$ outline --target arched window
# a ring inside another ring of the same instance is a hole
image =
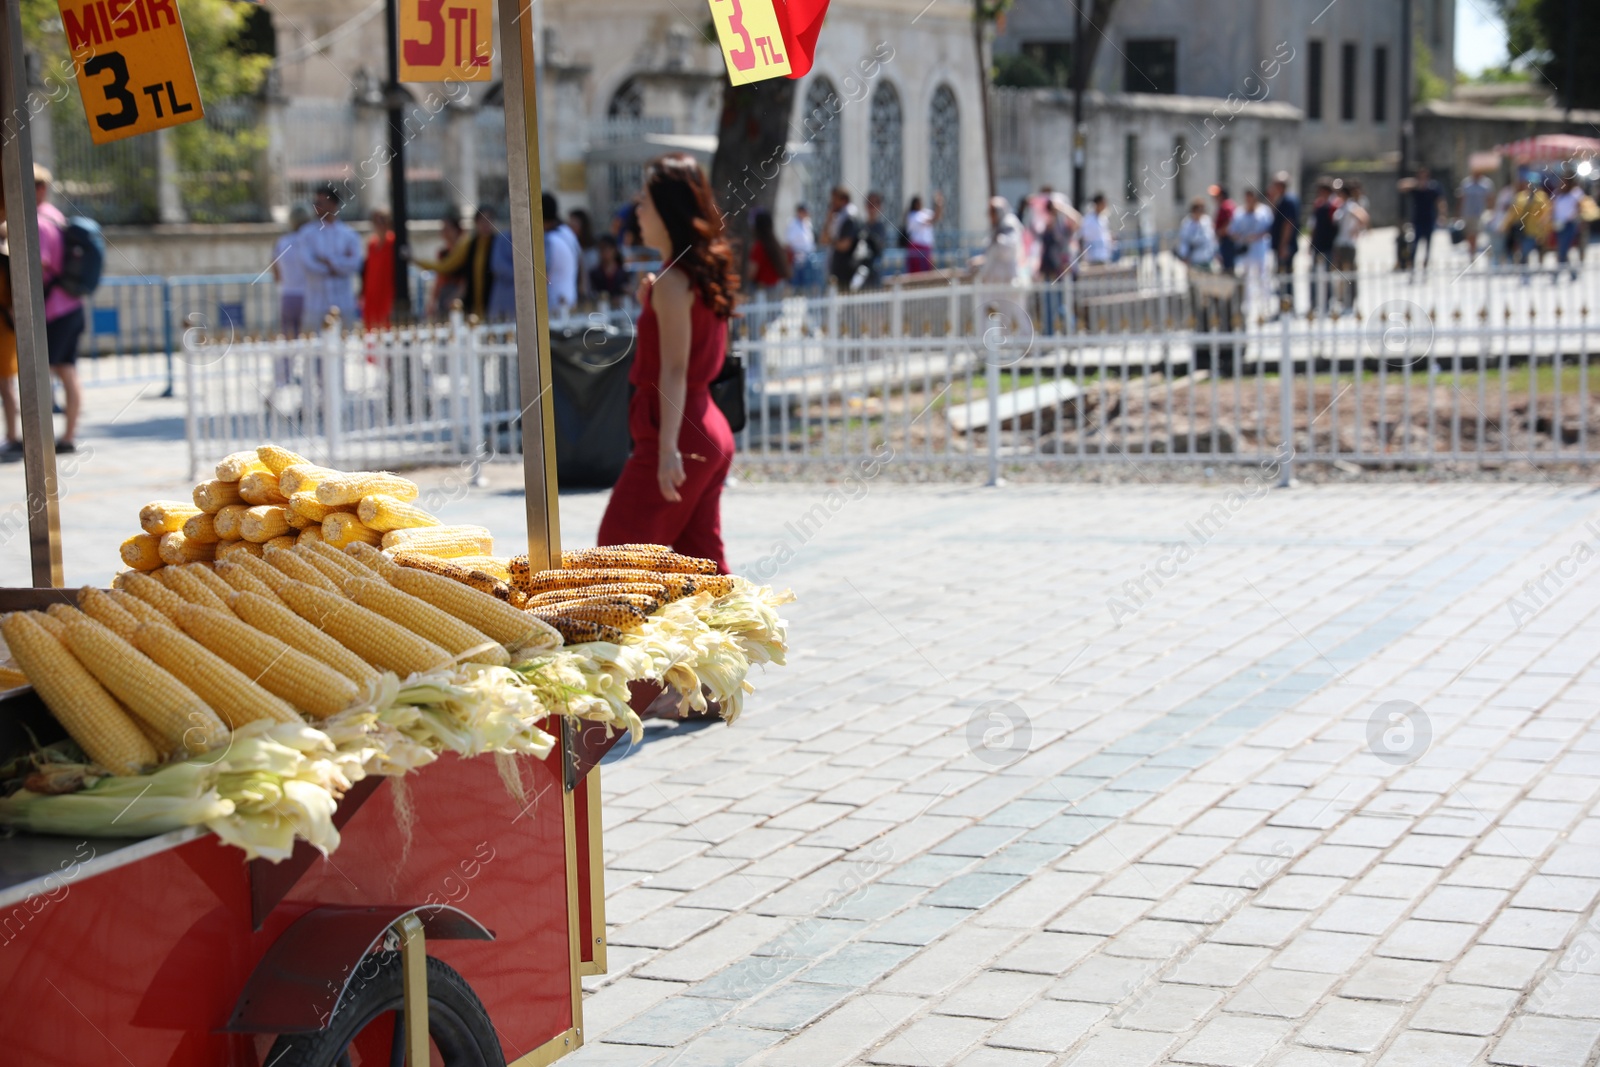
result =
[[[961,217],[960,200],[961,141],[958,102],[952,89],[946,84],[941,84],[932,97],[929,113],[929,196],[938,191],[943,194],[945,204],[940,226],[941,230],[958,230]]]
[[[613,95],[608,107],[608,118],[637,119],[643,116],[643,90],[635,79],[629,78],[620,85]]]
[[[870,117],[870,189],[881,193],[887,218],[897,220],[904,209],[902,184],[903,162],[903,118],[899,95],[892,85],[885,81],[879,83],[872,94]]]
[[[804,191],[805,203],[820,225],[826,217],[831,189],[842,182],[841,135],[839,116],[841,102],[830,80],[820,76],[812,79],[804,97],[800,128],[811,149]]]

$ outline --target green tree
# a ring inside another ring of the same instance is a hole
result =
[[[1592,59],[1600,50],[1600,7],[1591,0],[1496,0],[1506,28],[1512,65],[1532,67],[1567,106],[1581,108],[1600,108],[1600,66]]]

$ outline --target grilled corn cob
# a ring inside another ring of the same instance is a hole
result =
[[[158,536],[182,529],[188,519],[199,512],[200,508],[187,502],[177,501],[155,501],[145,505],[140,511],[140,528],[146,533]]]
[[[480,631],[427,602],[391,586],[375,575],[367,577],[349,577],[343,585],[344,592],[356,603],[380,615],[422,638],[432,642],[460,660],[503,667],[510,661],[505,648]]]
[[[383,536],[379,531],[366,527],[355,514],[342,511],[329,513],[322,525],[322,541],[339,550],[353,542],[359,542],[371,545],[379,544]]]
[[[583,619],[577,619],[566,616],[556,616],[547,622],[559,633],[566,644],[577,644],[600,641],[620,643],[624,636],[621,632],[610,626]]]
[[[489,595],[456,582],[447,577],[415,569],[395,567],[384,577],[391,585],[422,600],[470,625],[513,652],[520,649],[539,650],[557,647],[561,642],[555,631],[543,622]]]
[[[628,603],[604,599],[573,601],[540,609],[530,609],[528,613],[555,625],[554,620],[563,618],[587,621],[612,627],[624,633],[637,631],[643,627],[647,618],[644,612]]]
[[[286,505],[288,501],[286,496],[281,492],[277,476],[267,471],[258,471],[247,475],[239,482],[239,493],[243,502],[252,505]]]
[[[322,629],[340,643],[374,666],[394,672],[402,678],[450,665],[453,658],[445,649],[406,630],[375,612],[352,602],[342,595],[302,583],[287,586],[281,595],[296,614]]]
[[[316,494],[318,501],[328,506],[357,505],[366,496],[380,494],[391,496],[399,500],[408,502],[416,499],[420,491],[416,483],[391,472],[339,472],[318,482],[316,486]]]
[[[258,458],[272,474],[279,475],[290,466],[308,465],[310,461],[287,449],[271,444],[267,444],[258,447],[255,451]]]
[[[243,620],[262,632],[283,641],[294,649],[331,668],[360,686],[369,686],[379,679],[379,671],[327,633],[298,615],[279,598],[238,591],[230,600],[230,607]]]
[[[227,505],[217,511],[212,517],[213,528],[219,539],[226,540],[237,540],[241,536],[239,531],[240,523],[244,514],[248,509],[247,504],[237,504]]]
[[[239,556],[248,556],[259,558],[262,552],[262,546],[253,542],[238,540],[226,540],[218,542],[214,559],[219,562]]]
[[[215,517],[211,514],[202,512],[186,520],[181,532],[186,540],[197,544],[214,543],[220,540],[221,536],[215,528]]]
[[[243,540],[264,544],[274,538],[287,534],[289,529],[285,507],[275,505],[260,505],[248,508],[240,518],[240,535]]]
[[[163,565],[159,552],[160,536],[148,533],[141,533],[129,537],[122,542],[119,551],[122,562],[138,571],[151,571]]]
[[[242,503],[237,482],[209,481],[200,483],[193,489],[193,502],[201,511],[213,513],[228,505]]]
[[[444,558],[493,554],[493,537],[485,527],[470,525],[450,526],[437,526],[395,530],[383,535],[382,544],[383,549],[426,553]]]
[[[227,482],[238,482],[247,475],[257,471],[264,471],[268,469],[254,448],[244,451],[233,453],[225,457],[216,464],[215,475],[217,480]]]
[[[473,555],[471,556],[451,557],[449,562],[469,570],[477,570],[489,575],[501,582],[509,583],[509,571],[506,558],[492,555]]]
[[[294,582],[300,582],[332,592],[339,593],[340,589],[319,570],[300,556],[287,549],[277,549],[269,547],[264,554],[264,560]],[[290,582],[273,588],[287,602],[286,589]]]
[[[132,775],[161,757],[133,720],[66,646],[25,613],[17,612],[0,621],[0,632],[17,663],[56,718],[92,761],[116,775]]]
[[[307,463],[301,463],[278,471],[280,493],[290,497],[303,493],[314,496],[316,486],[322,479],[339,474],[336,470]]]
[[[672,591],[672,584],[652,571],[633,569],[553,569],[519,575],[517,560],[521,557],[513,557],[511,566],[514,585],[533,595],[556,590],[591,585],[625,583],[652,583],[662,585]]]
[[[615,595],[642,595],[660,602],[665,599],[666,587],[660,583],[642,582],[608,583],[575,587],[568,587],[538,594],[527,599],[524,606],[531,609],[580,597],[591,597]]]
[[[85,586],[78,591],[77,606],[87,615],[104,625],[125,639],[129,639],[140,624],[140,620],[112,598],[109,594],[92,586]]]
[[[659,610],[661,606],[660,598],[644,594],[595,594],[586,588],[564,591],[572,595],[564,600],[525,606],[527,610],[539,613],[564,613],[568,606],[595,604],[618,604],[635,609],[647,616]],[[620,623],[611,623],[620,627]]]
[[[355,682],[276,638],[257,630],[234,616],[195,605],[184,604],[176,620],[187,634],[231,664],[271,693],[316,717],[327,717],[352,705],[361,696]]]
[[[226,740],[228,730],[212,709],[186,686],[107,628],[87,618],[65,623],[65,644],[96,679],[164,742],[168,752],[204,752]]]
[[[437,518],[415,505],[386,494],[377,493],[362,498],[359,503],[357,513],[362,523],[380,533],[409,528],[432,527],[441,525]]]
[[[132,644],[158,665],[170,673],[210,706],[230,729],[261,718],[289,724],[302,722],[301,717],[287,701],[268,692],[231,664],[170,624],[140,624],[131,638]]]
[[[586,549],[562,553],[562,567],[584,569],[640,569],[671,573],[715,574],[718,570],[717,561],[681,555],[669,549],[657,547],[643,548],[617,546]]]
[[[217,542],[203,542],[189,540],[181,531],[162,535],[158,549],[158,553],[163,562],[169,565],[178,565],[186,563],[214,560]]]

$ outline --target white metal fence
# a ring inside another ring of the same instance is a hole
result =
[[[987,287],[954,279],[820,298],[801,296],[746,304],[736,324],[733,351],[746,360],[749,422],[737,439],[743,462],[778,466],[839,465],[884,458],[931,467],[970,466],[997,474],[1006,466],[1101,462],[1275,462],[1279,459],[1409,465],[1439,462],[1563,464],[1595,462],[1600,415],[1590,314],[1600,272],[1581,272],[1577,281],[1505,274],[1407,281],[1396,274],[1300,277],[1293,312],[1283,313],[1271,289],[1252,299],[1221,278],[1188,280],[1143,267],[1045,287]],[[275,342],[196,337],[184,350],[191,455],[196,466],[263,438],[297,445],[326,462],[353,467],[392,467],[519,454],[521,407],[510,328],[470,327],[458,321],[448,326]],[[597,313],[577,326],[611,334],[632,329],[621,313]],[[1312,313],[1309,294],[1328,283],[1335,307]]]

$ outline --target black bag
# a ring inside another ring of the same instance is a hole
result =
[[[730,354],[725,357],[724,365],[718,376],[710,383],[709,390],[713,401],[724,415],[733,433],[740,433],[747,425],[746,372],[741,357]]]

